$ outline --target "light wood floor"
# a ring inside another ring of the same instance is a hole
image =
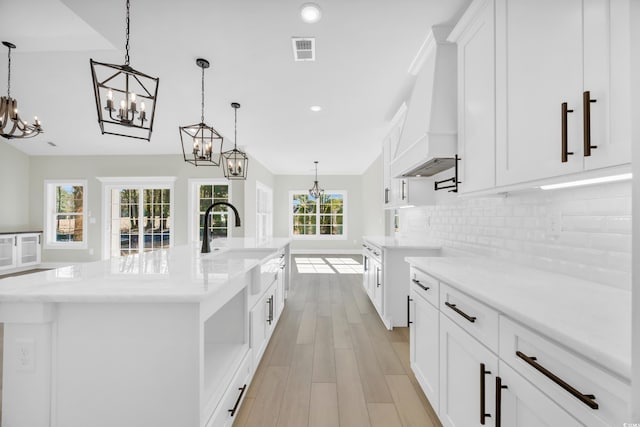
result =
[[[291,287],[285,309],[262,359],[234,425],[240,427],[293,426],[391,427],[398,426],[437,427],[441,425],[412,374],[409,361],[409,328],[399,328],[389,331],[383,325],[363,288],[361,274],[302,274],[297,272],[295,257],[292,257]],[[304,256],[304,258],[321,258],[325,261],[339,256]]]

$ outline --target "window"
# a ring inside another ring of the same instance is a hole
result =
[[[256,237],[259,241],[273,237],[273,192],[271,188],[261,183],[256,181]]]
[[[231,189],[227,180],[211,180],[191,179],[189,182],[190,193],[188,210],[190,242],[196,242],[201,241],[204,229],[204,214],[210,205],[217,202],[230,202],[231,196]],[[231,230],[228,225],[228,208],[225,206],[215,206],[211,213],[210,237],[217,238],[231,237]]]
[[[98,178],[103,184],[103,221],[107,225],[104,236],[103,258],[147,252],[167,248],[173,246],[173,188],[175,177],[159,177],[157,178]]]
[[[87,231],[86,227],[87,221],[87,183],[83,180],[73,180],[69,181],[45,181],[46,215],[45,222],[46,248],[87,249]]]
[[[308,191],[298,191],[294,192],[290,192],[290,235],[295,238],[332,239],[346,239],[346,203],[347,195],[345,191],[326,191],[321,197],[317,198],[310,196]]]

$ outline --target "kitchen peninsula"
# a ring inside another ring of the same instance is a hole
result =
[[[190,245],[103,261],[73,265],[44,272],[2,280],[0,284],[0,319],[5,327],[3,426],[178,426],[215,426],[230,425],[259,360],[254,342],[263,349],[282,309],[288,281],[289,239],[277,238],[265,241],[237,238],[214,240],[212,253],[201,254],[198,245]],[[260,330],[262,340],[256,340],[254,326],[269,323]]]

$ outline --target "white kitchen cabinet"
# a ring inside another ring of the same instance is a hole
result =
[[[411,296],[409,300],[410,310],[410,356],[411,366],[416,378],[423,390],[433,409],[439,413],[439,384],[440,380],[439,361],[439,312],[437,308],[427,301],[419,290],[412,289]]]
[[[453,427],[493,426],[494,422],[492,402],[495,378],[498,367],[498,357],[441,312],[440,317],[440,390],[439,417],[444,426]]]
[[[533,2],[526,0],[495,0],[496,57],[496,185],[508,185],[629,163],[630,155],[629,40],[628,0],[568,0],[564,1],[544,0]],[[586,91],[594,102],[584,101]],[[568,155],[563,160],[563,144]]]
[[[370,285],[372,296],[372,301],[378,312],[382,315],[383,311],[383,295],[384,291],[383,272],[382,265],[380,261],[374,258],[371,258],[371,276],[372,280]]]
[[[275,324],[274,319],[274,303],[277,286],[274,281],[268,288],[250,312],[250,346],[253,352],[254,365],[256,369],[264,353]]]
[[[449,36],[448,40],[457,44],[458,75],[458,152],[461,159],[458,165],[460,183],[458,193],[464,193],[488,189],[496,186],[495,175],[495,53],[494,0],[483,0],[472,3]]]
[[[41,256],[41,235],[38,233],[30,233],[26,234],[17,234],[17,248],[19,256],[18,260],[18,266],[26,266],[39,264]]]
[[[0,270],[11,269],[16,267],[17,263],[17,235],[0,235]]]
[[[19,233],[15,234],[0,234],[0,271],[5,270],[18,269],[39,264],[41,260],[41,233]]]
[[[494,400],[495,406],[494,415],[496,419],[495,423],[496,427],[554,427],[559,426],[576,427],[584,425],[571,416],[556,403],[520,375],[501,360],[499,366],[499,375],[496,379],[495,387],[497,399],[499,386],[500,399]]]

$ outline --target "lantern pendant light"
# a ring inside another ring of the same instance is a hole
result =
[[[8,139],[31,138],[43,132],[41,124],[36,116],[34,119],[34,124],[31,125],[21,119],[18,112],[16,99],[11,98],[10,92],[11,86],[11,50],[17,48],[14,44],[3,40],[2,44],[8,48],[8,72],[7,95],[0,98],[0,136]]]
[[[315,198],[319,198],[323,194],[324,190],[319,188],[317,174],[317,169],[318,161],[314,161],[315,165],[315,179],[313,187],[309,190],[310,197],[311,196]]]
[[[103,63],[90,59],[93,84],[99,124],[102,134],[115,135],[150,141],[155,115],[159,78],[152,77],[136,70],[130,66],[129,50],[130,10],[130,0],[126,0],[126,24],[125,65],[119,65]]]
[[[246,180],[247,176],[248,160],[247,154],[237,149],[237,109],[240,108],[240,104],[234,101],[231,105],[234,110],[235,121],[234,122],[234,149],[222,153],[224,174],[225,177],[230,180]]]
[[[204,70],[210,66],[209,62],[206,59],[198,58],[195,63],[202,69],[201,88],[201,123],[192,125],[179,127],[182,149],[185,162],[191,163],[195,166],[219,166],[223,141],[223,137],[212,127],[205,124],[204,119]]]

